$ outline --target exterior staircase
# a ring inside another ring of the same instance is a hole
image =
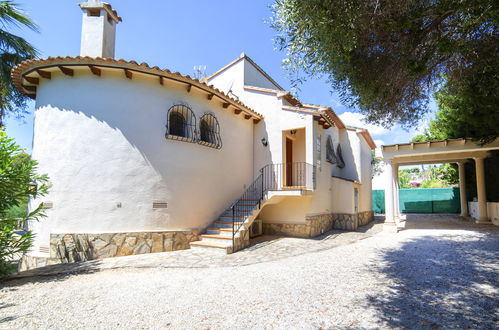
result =
[[[290,163],[286,164],[270,164],[264,167],[260,170],[260,174],[237,201],[224,211],[202,234],[198,235],[198,240],[190,243],[191,248],[200,248],[232,253],[242,249],[249,245],[249,230],[260,211],[269,197],[269,192],[274,191],[305,190],[313,190],[315,187],[315,166],[305,163]],[[294,180],[286,180],[286,176],[292,176]]]
[[[191,248],[196,247],[218,249],[227,253],[236,252],[231,250],[235,240],[240,239],[240,233],[237,231],[244,231],[249,227],[260,211],[262,204],[260,199],[255,199],[251,200],[239,200],[229,208],[205,230],[202,234],[198,235],[199,241],[190,242]],[[244,229],[241,228],[245,223],[247,227]]]

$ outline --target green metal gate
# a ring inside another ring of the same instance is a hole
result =
[[[430,188],[426,189],[418,188],[413,189],[399,189],[400,207],[400,211],[403,213],[460,213],[460,197],[459,188]],[[384,190],[373,190],[372,196],[373,202],[373,211],[376,213],[385,213],[385,195]]]

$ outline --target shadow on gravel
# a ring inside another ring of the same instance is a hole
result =
[[[39,282],[50,282],[63,281],[74,275],[95,273],[101,270],[99,266],[102,260],[94,260],[90,261],[75,263],[67,263],[47,266],[21,272],[7,278],[0,280],[0,289],[8,287],[12,291],[14,287],[28,283]]]
[[[397,282],[386,293],[379,295],[372,294],[369,298],[369,303],[379,312],[379,316],[391,327],[414,328],[487,328],[498,328],[499,295],[497,291],[499,272],[497,265],[499,254],[499,237],[495,235],[477,235],[425,236],[405,243],[400,249],[384,251],[384,262],[374,267],[388,278]]]
[[[403,230],[415,229],[426,230],[430,229],[461,230],[469,230],[479,232],[495,233],[499,235],[499,227],[488,224],[476,224],[472,218],[464,218],[455,214],[405,214],[406,219],[405,222],[405,227]]]

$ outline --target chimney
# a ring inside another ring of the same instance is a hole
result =
[[[122,19],[118,15],[116,11],[112,9],[110,4],[97,0],[89,0],[85,2],[79,3],[79,5],[83,12],[82,29],[81,46],[80,55],[83,56],[109,58],[113,58],[115,53],[115,44],[116,26]]]

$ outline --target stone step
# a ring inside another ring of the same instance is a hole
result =
[[[214,221],[210,226],[210,227],[215,228],[222,228],[231,229],[232,227],[232,221],[229,222],[225,221]]]
[[[213,239],[224,240],[232,240],[232,236],[227,235],[213,234],[201,234],[197,236],[199,237],[198,238],[202,240],[209,240]]]
[[[227,246],[226,244],[222,244],[219,242],[196,241],[195,241],[190,243],[191,248],[199,248],[206,249],[224,251],[225,253]]]
[[[207,228],[205,234],[224,235],[232,236],[232,228],[223,228],[209,227],[211,228]]]
[[[232,236],[230,236],[230,239],[224,240],[225,239],[211,238],[200,238],[200,241],[210,243],[214,243],[218,245],[224,246],[228,246],[232,245]]]
[[[219,221],[228,222],[232,223],[233,217],[228,215],[227,216],[223,215],[222,215],[216,220]],[[249,215],[245,216],[236,217],[234,218],[236,223],[239,222],[244,222],[244,219],[248,217]]]
[[[234,213],[234,218],[242,218],[246,217],[251,213],[246,212],[244,213]],[[233,216],[232,212],[231,211],[227,212],[226,210],[220,217],[228,218],[232,218]]]

